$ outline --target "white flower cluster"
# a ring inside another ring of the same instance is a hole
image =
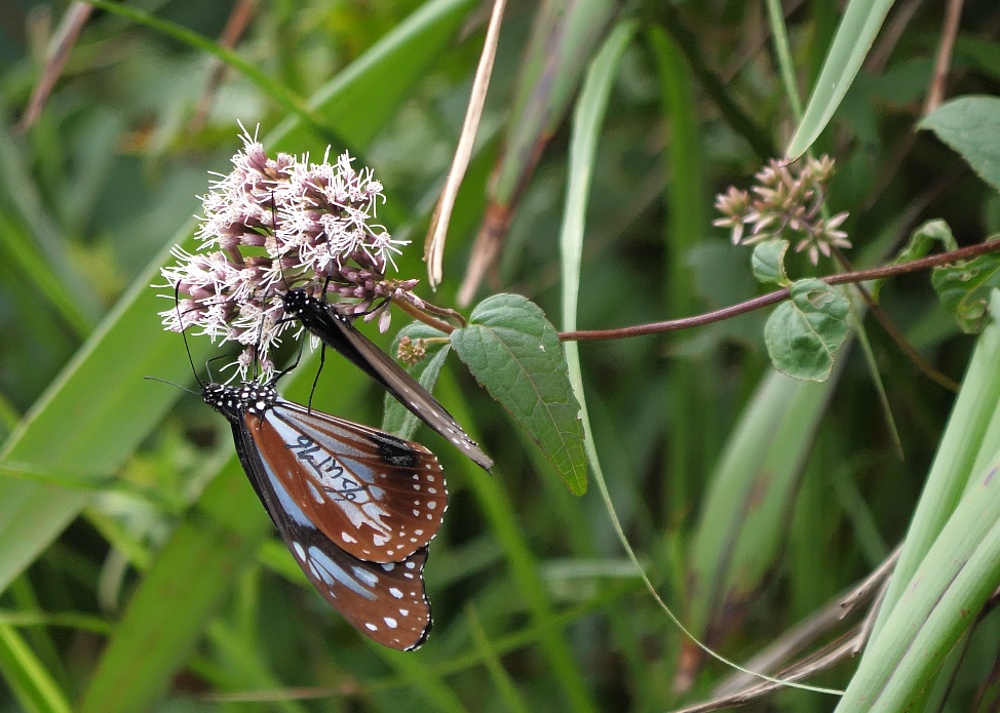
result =
[[[385,280],[385,269],[407,241],[394,240],[382,225],[375,223],[378,203],[385,201],[381,184],[367,167],[357,172],[347,152],[338,157],[335,164],[329,164],[329,147],[320,164],[283,152],[269,159],[261,143],[244,129],[241,136],[244,146],[232,159],[233,170],[213,181],[210,192],[201,198],[204,214],[195,236],[200,244],[194,254],[177,247],[172,251],[178,262],[160,270],[171,293],[167,296],[176,304],[160,313],[165,328],[176,332],[194,326],[214,340],[237,342],[246,348],[234,363],[242,379],[255,372],[264,380],[269,379],[274,368],[269,355],[284,330],[295,324],[284,315],[281,294],[295,286],[354,300],[350,312],[367,312],[378,300],[389,296],[415,300],[408,292],[417,282]],[[386,308],[379,323],[388,326]]]

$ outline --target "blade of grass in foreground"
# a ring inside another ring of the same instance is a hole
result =
[[[884,623],[899,601],[903,590],[910,582],[918,566],[943,528],[976,472],[973,467],[982,468],[992,453],[998,428],[1000,396],[1000,325],[995,318],[980,334],[943,436],[905,539],[902,551],[872,633],[872,640],[876,640]],[[1000,315],[1000,295],[995,291],[989,308],[992,315]]]
[[[559,685],[566,695],[566,709],[583,712],[595,710],[583,673],[573,656],[571,648],[563,636],[541,577],[541,567],[527,543],[524,532],[518,525],[518,518],[510,500],[495,479],[481,477],[478,473],[466,479],[497,539],[504,548],[512,575],[529,610],[538,633],[541,650],[547,658],[552,669],[553,683]],[[446,376],[440,383],[444,403],[460,405],[452,411],[461,424],[471,422],[461,407],[462,400],[450,377]]]
[[[842,713],[877,710],[891,713],[912,710],[915,702],[934,678],[954,645],[978,621],[976,616],[995,589],[1000,572],[1000,452],[995,451],[992,463],[970,482],[970,487],[924,558],[888,616],[877,637],[872,639],[837,710]]]

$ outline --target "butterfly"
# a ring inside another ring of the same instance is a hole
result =
[[[431,428],[456,446],[468,457],[488,472],[494,463],[465,432],[450,413],[422,386],[396,362],[353,326],[350,317],[339,313],[334,306],[314,297],[302,288],[295,288],[281,295],[285,312],[298,319],[307,330],[322,340],[324,344],[339,352],[375,380],[395,398]]]
[[[427,545],[440,528],[448,500],[442,470],[435,456],[421,445],[281,399],[272,383],[245,382],[241,385],[202,384],[202,399],[230,421],[238,458],[263,505],[303,572],[324,598],[345,617],[351,625],[380,644],[399,650],[411,650],[423,644],[431,627],[430,605],[425,595],[422,573],[427,556]]]

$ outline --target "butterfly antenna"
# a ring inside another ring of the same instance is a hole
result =
[[[180,279],[175,284],[175,309],[177,313],[178,321],[178,325],[183,339],[188,360],[195,378],[200,387],[204,388],[205,386],[198,375],[197,370],[194,364],[188,340],[187,341],[186,330],[182,320],[182,314],[179,307],[179,293]]]
[[[201,397],[199,393],[185,387],[157,377],[151,376],[143,376],[145,380],[162,383],[176,388],[193,395]]]

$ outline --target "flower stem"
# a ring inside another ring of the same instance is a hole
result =
[[[441,320],[434,318],[407,301],[400,298],[400,300],[394,300],[393,304],[397,306],[413,318],[425,323],[434,328],[447,334],[449,334],[455,330],[455,327]]]

